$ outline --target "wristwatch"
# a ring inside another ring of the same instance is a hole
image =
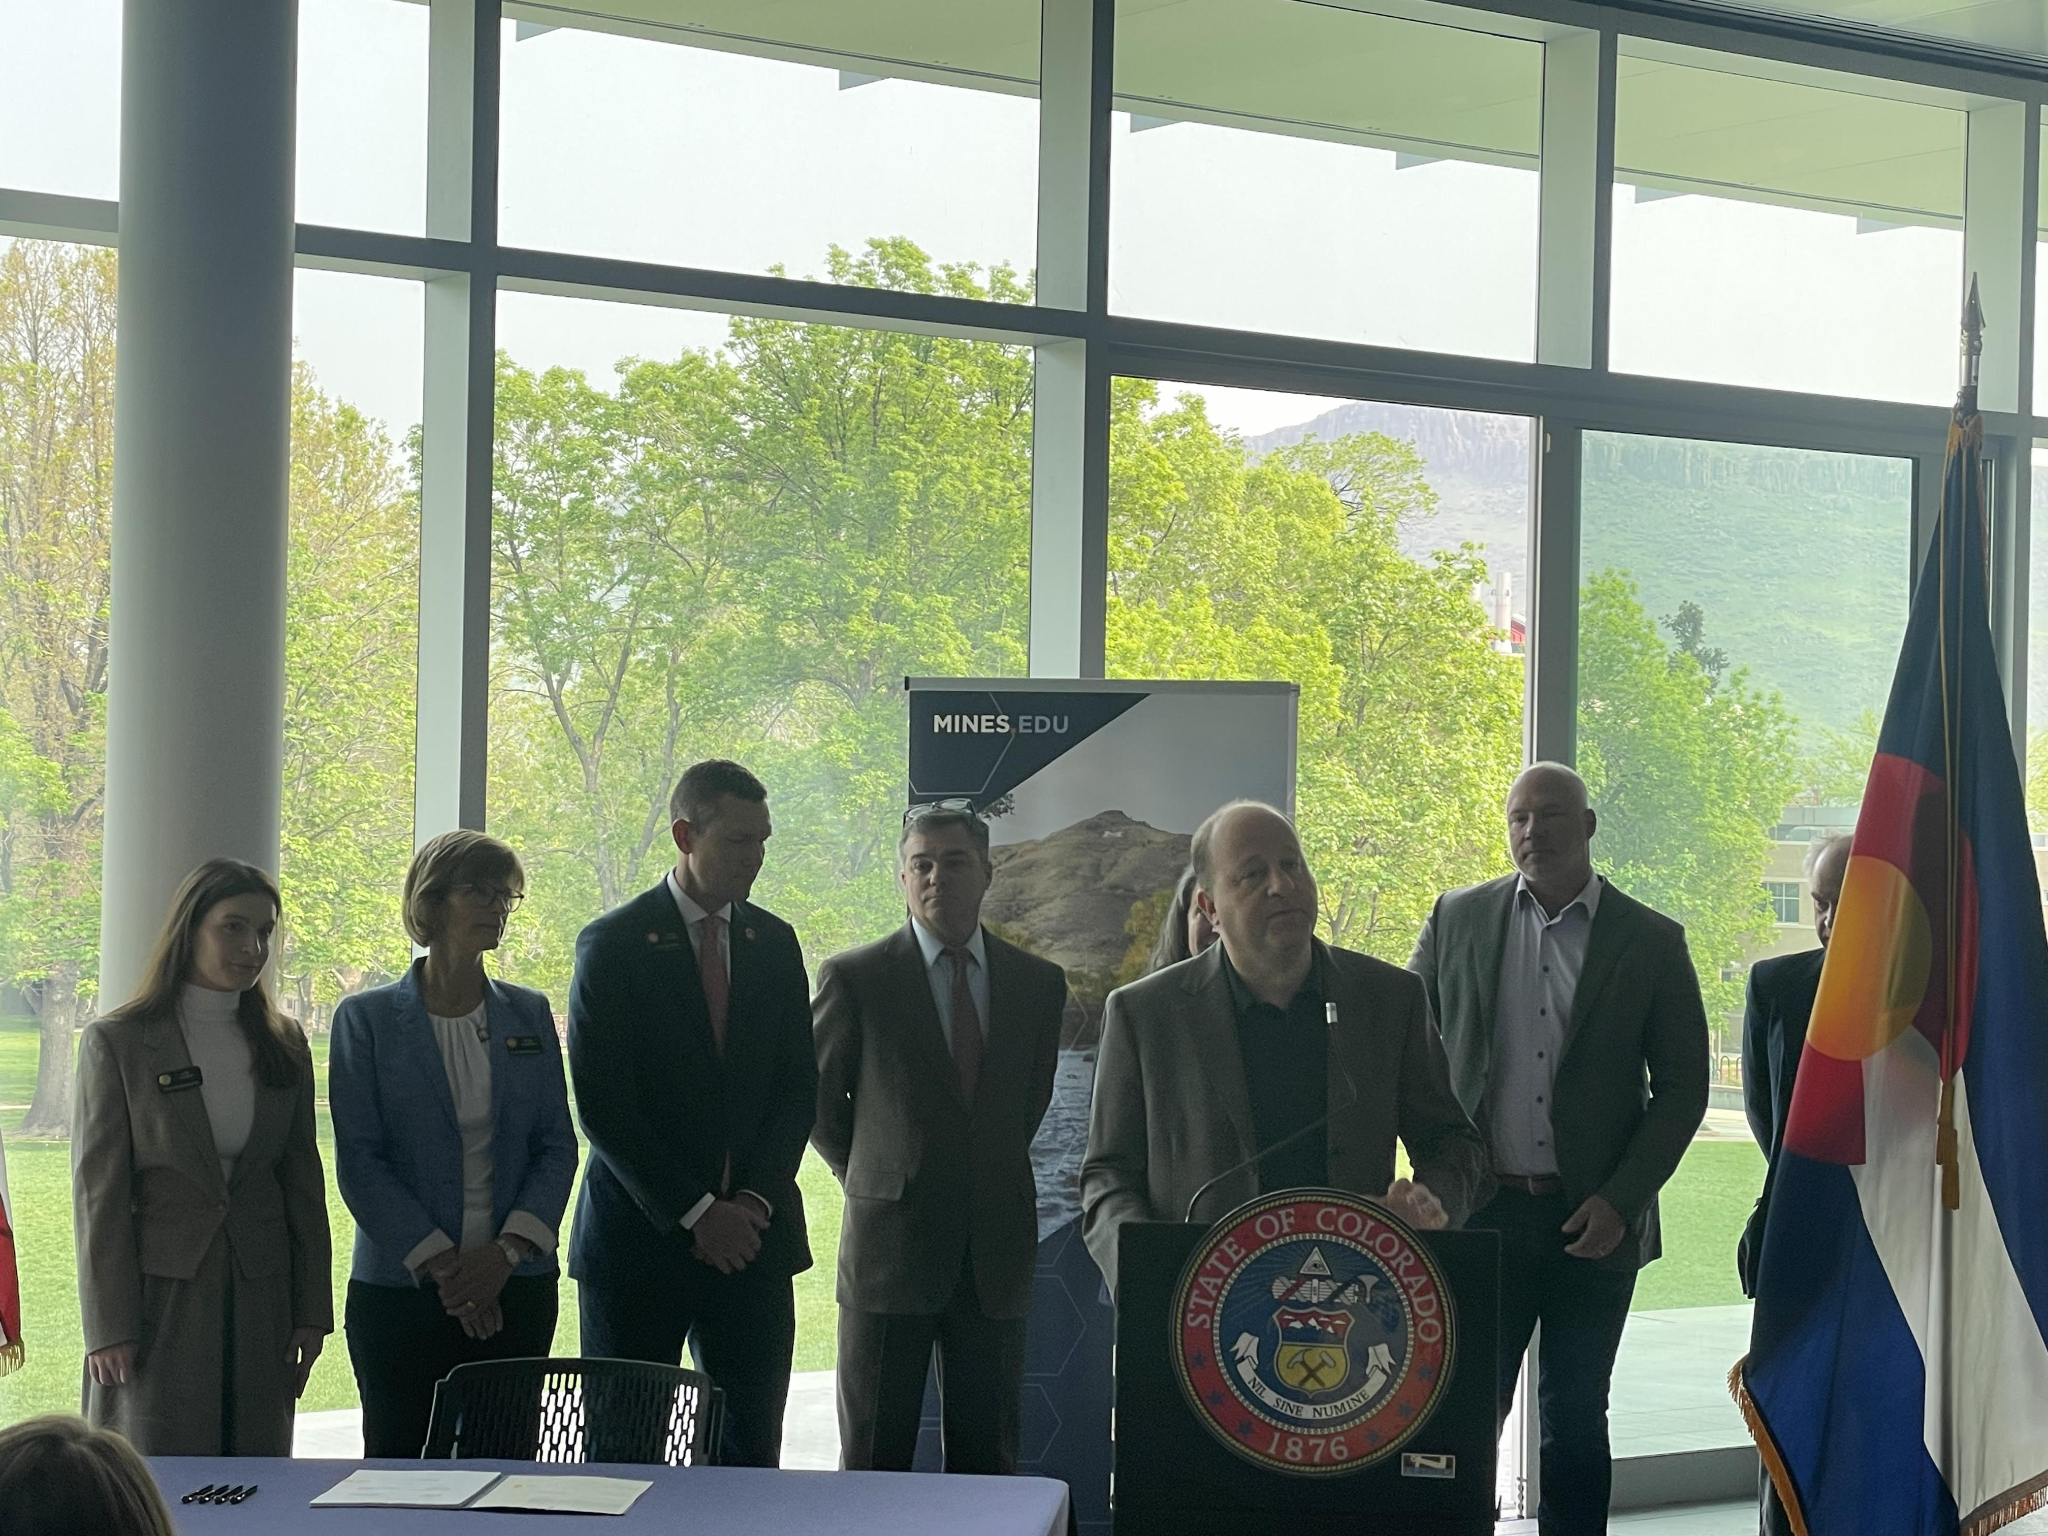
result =
[[[494,1241],[515,1271],[526,1261],[518,1245],[509,1235],[501,1235]]]

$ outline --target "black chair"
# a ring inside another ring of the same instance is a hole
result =
[[[723,1396],[701,1372],[632,1360],[523,1358],[457,1365],[436,1387],[423,1459],[499,1459],[562,1463],[631,1463],[703,1466],[716,1464],[724,1411]]]

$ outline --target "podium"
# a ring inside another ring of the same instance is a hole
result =
[[[1210,1228],[1194,1224],[1130,1223],[1121,1228],[1115,1342],[1112,1503],[1116,1536],[1228,1536],[1248,1531],[1285,1530],[1292,1536],[1492,1536],[1496,1515],[1496,1375],[1499,1242],[1492,1232],[1420,1233],[1455,1299],[1455,1359],[1438,1405],[1400,1452],[1355,1472],[1313,1477],[1266,1470],[1231,1452],[1191,1411],[1178,1378],[1171,1315],[1182,1268]]]

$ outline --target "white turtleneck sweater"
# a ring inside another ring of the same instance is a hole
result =
[[[182,989],[176,1015],[192,1062],[202,1073],[200,1092],[211,1127],[224,1181],[231,1181],[236,1161],[245,1148],[253,1126],[256,1094],[253,1049],[237,1017],[240,993],[218,991],[187,983]]]

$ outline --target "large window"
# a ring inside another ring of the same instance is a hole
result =
[[[0,187],[108,199],[118,196],[121,0],[0,0]]]
[[[1111,307],[1136,316],[1516,359],[1533,358],[1543,47],[1533,42],[1292,0],[1119,0],[1111,260]]]
[[[403,0],[299,0],[299,68],[296,185],[297,216],[300,221],[417,234],[425,231],[429,7]]]
[[[1957,321],[1963,293],[1962,234],[1965,112],[1879,93],[1876,83],[1624,39],[1616,96],[1612,365],[1619,371],[1856,396],[1942,403],[1954,398]]]
[[[1521,760],[1524,683],[1516,577],[1527,551],[1527,424],[1525,420],[1312,398],[1221,393],[1213,405],[1200,388],[1128,378],[1114,384],[1107,651],[1110,676],[1288,680],[1300,683],[1297,804],[1303,837],[1320,885],[1326,938],[1405,963],[1436,893],[1500,873],[1507,867],[1501,807]],[[1241,413],[1265,429],[1249,435],[1231,423]]]
[[[1796,915],[1801,859],[1817,830],[1853,825],[1906,619],[1912,473],[1907,461],[1611,434],[1587,434],[1584,459],[1577,759],[1601,815],[1594,862],[1624,891],[1682,922],[1706,997],[1717,1068],[1708,1116],[1662,1200],[1665,1257],[1641,1274],[1614,1384],[1613,1431],[1616,1456],[1659,1454],[1746,1442],[1726,1388],[1726,1370],[1747,1348],[1749,1315],[1735,1278],[1734,1249],[1764,1171],[1741,1109],[1741,976],[1754,958],[1813,947],[1813,932],[1779,910],[1781,885]]]
[[[936,0],[883,7],[801,3],[762,7],[731,0],[691,0],[682,4],[549,7],[546,21],[506,22],[503,37],[502,237],[507,243],[687,265],[855,282],[919,280],[937,289],[961,286],[945,268],[962,263],[1009,268],[994,297],[1025,297],[1035,257],[1038,19],[1032,0],[958,6]],[[909,242],[887,248],[884,277],[863,257],[872,241]]]

